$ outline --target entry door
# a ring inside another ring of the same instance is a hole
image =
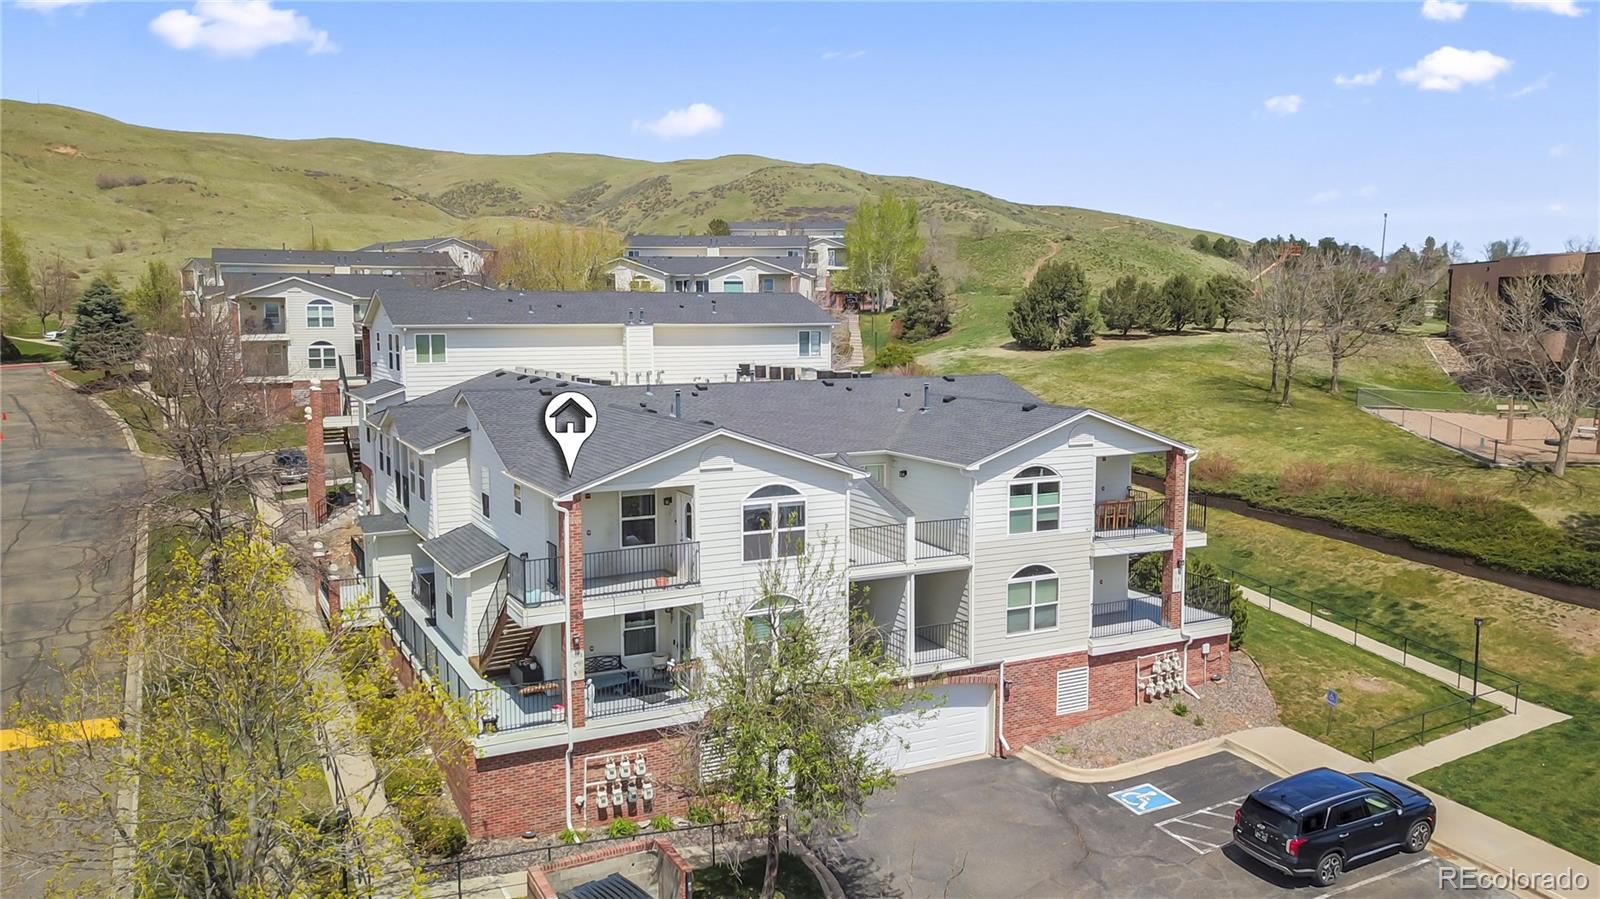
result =
[[[694,523],[693,494],[678,491],[674,496],[674,503],[676,510],[674,515],[676,542],[683,543],[695,540]]]

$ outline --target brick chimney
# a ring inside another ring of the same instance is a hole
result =
[[[308,392],[307,441],[306,446],[307,468],[306,486],[310,525],[315,526],[326,521],[329,511],[326,492],[327,476],[324,441],[325,440],[323,387],[321,381],[311,381]]]

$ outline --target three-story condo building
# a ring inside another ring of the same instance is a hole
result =
[[[688,694],[707,647],[739,631],[743,617],[761,614],[762,574],[803,554],[834,563],[802,614],[866,613],[885,646],[916,678],[934,678],[932,711],[895,717],[886,761],[897,770],[1000,752],[1157,695],[1199,686],[1226,666],[1229,620],[1185,602],[1184,551],[1203,542],[1203,512],[1186,491],[1192,447],[1088,409],[1048,405],[1000,375],[598,387],[501,370],[366,415],[375,483],[355,555],[360,577],[335,591],[346,608],[371,609],[371,595],[394,597],[381,616],[410,672],[427,673],[482,710],[475,759],[450,767],[449,784],[472,834],[502,836],[676,811],[680,798],[668,788],[683,757],[672,730],[700,713]],[[1164,557],[1163,588],[1154,595],[1129,589],[1129,559],[1145,552]],[[1140,454],[1163,459],[1166,476],[1160,492],[1138,493],[1131,463]],[[570,473],[543,418],[588,433]],[[574,402],[549,406],[569,390],[592,402],[593,417]]]

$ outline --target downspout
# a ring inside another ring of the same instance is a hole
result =
[[[1004,711],[1006,686],[1005,673],[1006,661],[1002,659],[999,666],[999,680],[996,693],[998,724],[998,732],[1001,749],[1001,758],[1007,758],[1011,750],[1004,733],[1004,726],[1005,720]]]
[[[564,758],[565,792],[563,801],[566,829],[574,830],[572,811],[575,800],[571,791],[571,765],[574,743],[570,697],[564,720],[567,739]],[[556,500],[551,501],[557,513],[562,543],[561,560],[570,559],[570,533],[567,524],[567,512]],[[570,638],[569,634],[562,642],[560,650],[565,656],[562,666],[565,689],[570,690],[572,679],[568,667],[571,657],[569,646]],[[570,567],[564,564],[562,574],[563,596],[570,595]]]

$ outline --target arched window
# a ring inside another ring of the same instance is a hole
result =
[[[313,370],[333,370],[337,368],[336,349],[332,344],[326,341],[316,341],[308,348],[308,367]]]
[[[1006,632],[1011,634],[1053,629],[1057,622],[1058,594],[1058,579],[1053,569],[1042,565],[1030,565],[1016,572],[1008,582]]]
[[[770,485],[753,492],[743,504],[743,557],[746,562],[796,556],[803,552],[805,539],[806,505],[803,496],[794,488],[782,485]]]
[[[1016,534],[1058,530],[1060,521],[1060,476],[1053,470],[1043,466],[1033,466],[1023,470],[1011,481],[1009,493],[1009,533]]]
[[[726,278],[722,282],[722,292],[727,293],[742,293],[745,289],[745,281],[740,277],[735,276]]]
[[[306,307],[307,323],[307,328],[334,328],[334,311],[333,306],[329,301],[322,299],[317,299],[309,302]]]
[[[757,601],[747,608],[745,615],[750,624],[751,637],[766,643],[776,633],[782,633],[803,619],[804,615],[803,609],[794,597],[783,594],[773,594]]]

